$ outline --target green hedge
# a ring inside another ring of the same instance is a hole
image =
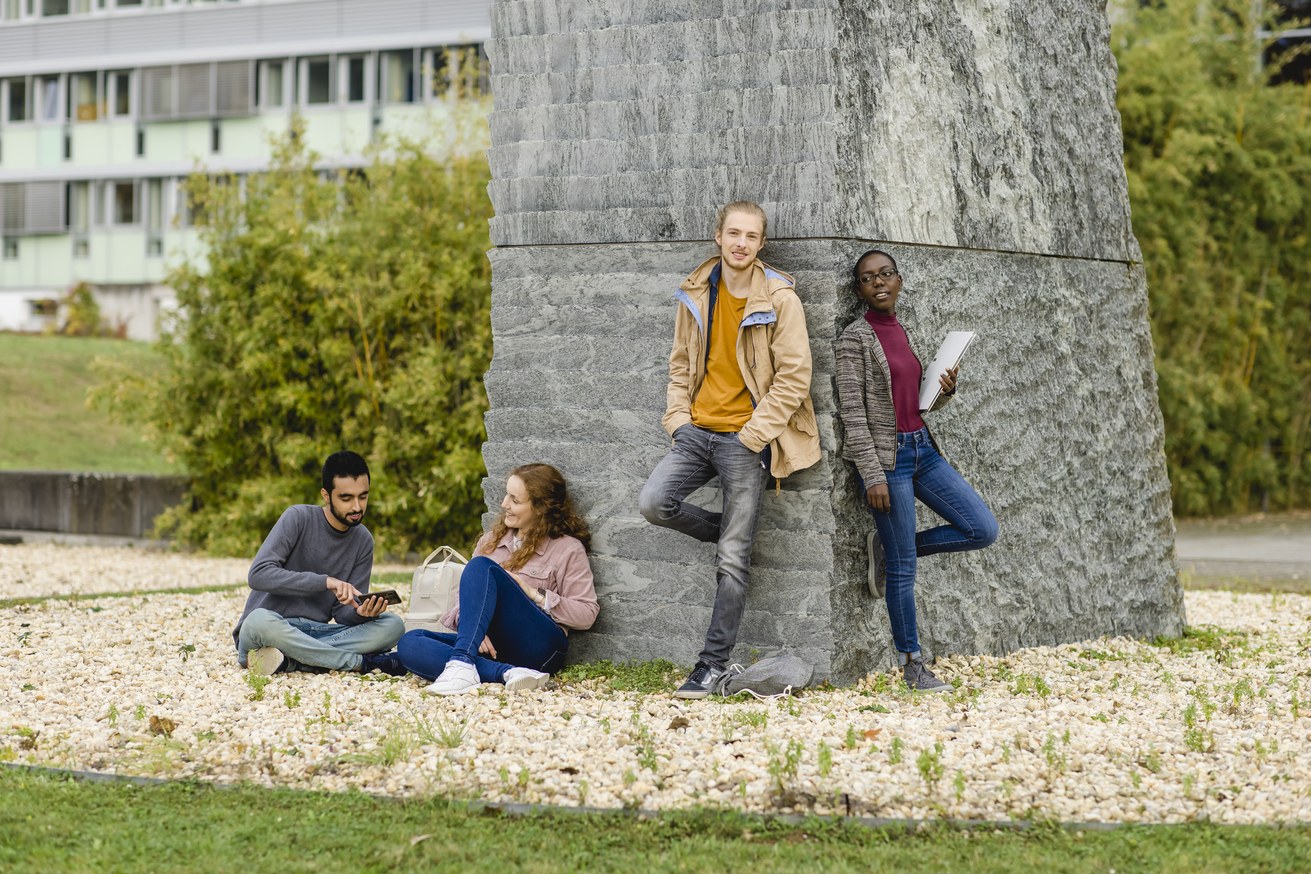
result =
[[[1120,67],[1118,96],[1134,230],[1141,244],[1146,272],[1175,511],[1181,515],[1218,514],[1304,506],[1311,502],[1311,463],[1307,458],[1311,397],[1311,88],[1293,85],[1268,86],[1272,68],[1261,70],[1258,39],[1248,0],[1162,0],[1144,9],[1133,3],[1117,10],[1112,42]]]
[[[319,503],[318,480],[323,458],[336,449],[351,448],[367,457],[374,475],[367,522],[381,551],[400,552],[448,543],[467,547],[480,531],[483,423],[487,403],[482,380],[491,356],[488,167],[482,153],[436,160],[428,147],[393,143],[363,171],[338,180],[316,172],[298,123],[293,135],[275,144],[271,172],[243,180],[197,175],[187,184],[207,254],[173,270],[167,281],[177,291],[180,317],[159,346],[169,363],[167,376],[151,384],[116,373],[114,397],[121,412],[147,423],[192,477],[191,505],[169,513],[160,525],[183,543],[217,553],[250,555],[289,502]]]

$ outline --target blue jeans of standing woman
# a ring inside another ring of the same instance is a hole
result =
[[[477,556],[465,567],[460,580],[458,633],[448,633],[414,630],[403,635],[397,645],[397,652],[404,666],[413,673],[429,680],[437,679],[451,658],[473,663],[483,683],[503,682],[505,672],[512,667],[525,667],[550,673],[562,668],[567,648],[567,636],[548,614],[530,599],[507,572],[487,556]],[[489,637],[497,653],[496,660],[477,654],[484,637]]]
[[[741,442],[736,432],[713,432],[689,423],[675,430],[673,449],[659,462],[639,495],[639,510],[650,523],[675,530],[701,541],[717,544],[716,596],[710,624],[698,661],[720,670],[726,666],[742,621],[750,575],[750,561],[758,507],[767,479],[767,454],[753,452]],[[722,497],[722,512],[711,511],[685,501],[688,495],[718,476]]]
[[[885,554],[886,566],[886,602],[895,645],[898,652],[912,655],[919,652],[914,591],[918,557],[979,549],[994,543],[999,533],[995,517],[974,489],[935,449],[926,427],[917,431],[897,433],[896,469],[885,472],[891,505],[888,513],[871,510]],[[917,498],[947,523],[917,532],[915,502]]]

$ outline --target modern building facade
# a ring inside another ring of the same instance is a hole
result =
[[[267,167],[270,136],[287,130],[295,113],[305,119],[307,145],[320,155],[325,173],[361,165],[366,147],[384,133],[426,135],[448,115],[451,95],[487,93],[488,69],[482,43],[489,37],[491,0],[0,0],[0,329],[40,330],[58,320],[60,301],[80,282],[89,285],[108,324],[137,339],[156,337],[159,316],[171,306],[172,294],[163,281],[170,263],[198,252],[182,182],[195,170],[245,175]]]

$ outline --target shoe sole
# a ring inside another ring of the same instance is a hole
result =
[[[550,679],[549,675],[539,677],[533,676],[521,676],[506,682],[504,684],[507,691],[514,692],[538,690],[546,686]]]
[[[680,688],[673,693],[673,697],[686,700],[699,700],[709,697],[710,693],[710,689],[685,690]]]
[[[248,669],[257,675],[272,676],[285,662],[285,655],[275,647],[264,647],[254,651],[248,655]]]
[[[877,531],[870,531],[867,535],[867,558],[868,562],[867,581],[867,586],[870,593],[875,599],[883,599],[885,595],[885,587],[882,583],[878,569],[879,565],[875,558],[874,551],[875,538],[878,536]]]
[[[471,693],[477,690],[480,684],[475,684],[457,689],[434,689],[431,685],[426,687],[421,690],[422,694],[449,696]]]

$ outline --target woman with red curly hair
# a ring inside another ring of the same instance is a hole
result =
[[[457,629],[456,634],[414,630],[403,635],[396,649],[404,666],[415,674],[435,681],[423,691],[446,696],[475,690],[481,682],[502,683],[511,691],[542,688],[551,674],[563,666],[570,630],[585,630],[592,625],[599,611],[587,556],[590,534],[587,524],[575,510],[562,473],[550,465],[537,463],[516,467],[508,477],[501,511],[490,530],[478,541],[474,556],[462,573],[457,607],[441,619],[444,626]]]

